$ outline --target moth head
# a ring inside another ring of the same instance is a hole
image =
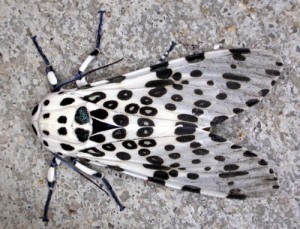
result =
[[[66,94],[52,93],[42,100],[39,104],[34,107],[32,114],[32,126],[34,131],[45,146],[52,152],[73,151],[76,146],[80,145],[89,139],[89,137],[92,131],[92,122],[88,111],[86,102],[74,96],[69,96]]]

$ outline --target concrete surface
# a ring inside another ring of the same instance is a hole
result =
[[[284,61],[284,73],[271,93],[257,106],[218,127],[216,131],[231,140],[241,144],[267,158],[278,175],[281,186],[280,190],[272,198],[241,201],[232,201],[177,191],[123,175],[113,171],[104,171],[126,207],[125,212],[119,212],[113,200],[108,198],[91,184],[64,166],[59,167],[58,182],[49,214],[50,219],[49,228],[246,228],[300,228],[300,181],[299,177],[300,103],[299,99],[300,81],[300,23],[299,19],[300,11],[299,0],[261,1],[212,1],[167,1],[163,0],[143,1],[138,0],[126,1],[114,0],[92,1],[79,1],[64,0],[59,3],[55,1],[39,0],[35,1],[1,0],[0,5],[0,115],[0,168],[0,228],[43,228],[44,224],[40,220],[47,191],[45,177],[51,156],[38,142],[31,129],[30,119],[33,106],[48,93],[49,87],[44,76],[44,66],[30,39],[30,35],[37,35],[41,45],[51,60],[57,72],[63,80],[69,79],[77,70],[81,63],[94,46],[95,35],[98,19],[97,10],[102,9],[107,10],[104,26],[104,34],[101,46],[101,55],[92,67],[98,66],[125,57],[123,62],[97,73],[93,77],[98,79],[118,75],[155,63],[172,39],[179,43],[170,58],[175,58],[203,50],[212,50],[215,44],[222,43],[225,48],[234,47],[256,47],[270,49],[281,55]]]

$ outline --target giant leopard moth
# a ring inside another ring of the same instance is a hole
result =
[[[176,189],[225,198],[240,199],[269,195],[279,188],[275,174],[266,161],[256,154],[209,131],[209,127],[214,126],[258,103],[269,91],[279,77],[282,64],[281,59],[267,51],[240,48],[199,53],[166,62],[169,52],[175,47],[174,43],[162,57],[159,64],[116,77],[92,83],[87,82],[86,77],[91,71],[84,73],[88,66],[99,52],[104,11],[100,11],[100,20],[97,36],[96,49],[87,57],[74,78],[59,85],[53,68],[34,37],[32,39],[44,61],[49,82],[53,87],[53,91],[42,100],[32,111],[32,128],[45,147],[54,155],[47,177],[49,191],[44,213],[43,221],[48,222],[47,212],[55,183],[55,171],[61,160],[90,180],[89,176],[101,178],[107,188],[122,210],[122,206],[107,180],[98,171],[91,169],[89,165],[107,167],[135,177],[150,181]],[[63,86],[76,81],[77,89],[62,89]],[[66,159],[71,159],[69,164]]]

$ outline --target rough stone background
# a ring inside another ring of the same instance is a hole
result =
[[[242,201],[233,201],[182,192],[149,183],[111,171],[104,171],[126,207],[125,212],[119,212],[113,200],[107,197],[90,183],[63,165],[58,169],[58,182],[49,213],[50,219],[49,228],[229,228],[300,228],[300,178],[299,148],[300,132],[300,104],[299,100],[300,80],[300,24],[299,20],[300,10],[299,1],[288,0],[272,1],[266,0],[220,1],[195,1],[139,0],[123,1],[119,0],[87,1],[81,0],[75,1],[67,0],[57,1],[39,0],[33,1],[25,0],[0,0],[0,122],[0,201],[0,228],[43,228],[44,225],[39,218],[42,214],[47,191],[45,177],[51,156],[37,140],[31,129],[31,109],[50,91],[44,74],[44,64],[30,41],[30,35],[38,35],[38,40],[52,62],[61,79],[66,80],[73,76],[81,63],[94,46],[96,29],[98,21],[97,11],[104,8],[107,12],[104,24],[104,34],[101,46],[101,54],[91,67],[96,67],[123,57],[123,62],[93,75],[94,79],[114,76],[156,63],[159,57],[173,40],[179,44],[170,59],[205,50],[212,50],[215,44],[221,43],[224,48],[243,47],[270,49],[282,56],[284,63],[284,72],[274,89],[261,103],[245,113],[227,121],[216,129],[219,134],[252,150],[257,152],[268,160],[278,174],[281,189],[272,197],[267,199],[257,199]]]

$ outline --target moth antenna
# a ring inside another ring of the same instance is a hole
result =
[[[168,50],[163,54],[159,60],[161,62],[165,61],[168,57],[170,53],[175,47],[177,44],[176,42],[172,41],[172,42]]]

